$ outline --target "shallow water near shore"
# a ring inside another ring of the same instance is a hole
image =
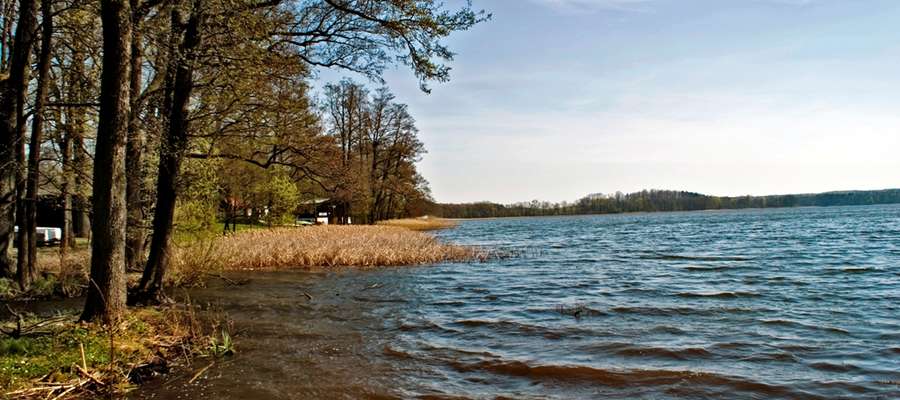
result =
[[[195,304],[226,312],[234,321],[237,355],[214,365],[193,383],[187,383],[193,373],[163,378],[136,391],[133,398],[295,399],[300,398],[640,398],[657,399],[680,398],[900,398],[900,206],[869,206],[462,221],[458,228],[436,233],[443,240],[510,251],[518,256],[489,262],[331,272],[286,271],[234,274],[233,278],[251,279],[245,286],[229,286],[220,281],[187,293]]]

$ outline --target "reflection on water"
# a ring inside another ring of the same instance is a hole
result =
[[[142,388],[135,398],[212,398],[257,399],[329,398],[835,398],[900,398],[900,206],[814,209],[767,210],[465,221],[456,229],[439,233],[445,240],[493,247],[523,255],[491,262],[329,273],[284,272],[243,274],[252,282],[237,288],[219,284],[189,293],[195,302],[226,311],[236,322],[238,354],[210,369],[207,377],[189,385],[185,376]]]

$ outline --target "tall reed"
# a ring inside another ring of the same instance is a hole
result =
[[[454,227],[457,225],[457,221],[440,218],[430,217],[423,217],[419,218],[393,219],[391,220],[379,221],[377,225],[389,226],[393,226],[405,228],[413,230],[423,231],[445,229]]]
[[[263,229],[242,232],[207,243],[178,248],[175,255],[176,268],[183,270],[245,270],[348,266],[362,267],[410,265],[482,259],[487,256],[481,249],[442,243],[428,234],[394,226],[316,226],[312,227]]]

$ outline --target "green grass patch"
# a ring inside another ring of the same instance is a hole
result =
[[[211,336],[204,334],[191,308],[147,308],[130,310],[124,319],[112,329],[101,324],[75,322],[79,315],[73,311],[54,317],[51,324],[39,325],[49,320],[29,315],[22,320],[22,327],[40,326],[19,337],[0,334],[0,398],[28,398],[37,394],[41,396],[60,392],[73,385],[80,385],[73,393],[87,398],[111,391],[119,396],[136,386],[128,379],[135,374],[136,368],[150,364],[168,366],[193,355],[201,356],[208,351]],[[13,332],[17,324],[14,320],[0,324],[4,332]],[[104,384],[81,385],[88,380],[84,371]],[[49,392],[43,388],[58,384],[58,392]],[[33,389],[39,392],[26,392]]]

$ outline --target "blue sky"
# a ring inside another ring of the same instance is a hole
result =
[[[573,200],[590,193],[640,190],[646,188],[689,190],[718,195],[769,194],[900,187],[900,24],[900,1],[794,0],[474,0],[475,6],[493,13],[492,20],[446,41],[457,54],[449,84],[434,84],[430,96],[419,91],[412,75],[402,68],[387,72],[386,81],[401,101],[409,104],[429,152],[419,167],[430,182],[435,198],[441,202],[552,200]]]

